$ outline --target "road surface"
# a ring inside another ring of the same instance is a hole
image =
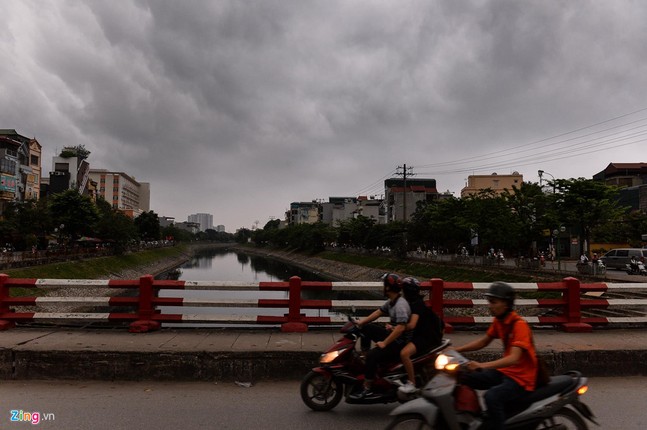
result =
[[[388,414],[396,405],[361,406],[341,404],[331,412],[315,413],[304,406],[299,397],[299,383],[295,381],[262,382],[248,388],[231,383],[184,382],[179,383],[146,382],[52,381],[1,381],[0,386],[0,429],[130,430],[135,429],[280,429],[319,430],[342,429],[383,429],[389,420]],[[598,417],[603,430],[641,430],[647,428],[647,377],[629,377],[625,378],[591,378],[589,392],[583,398]],[[18,420],[21,410],[23,419],[29,413],[37,412],[40,422],[36,425],[23,421],[11,421],[12,415]]]

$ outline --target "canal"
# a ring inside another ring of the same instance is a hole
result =
[[[170,272],[161,274],[158,278],[165,279],[169,278],[187,281],[224,281],[248,283],[288,281],[291,276],[298,276],[305,281],[325,281],[321,276],[278,261],[221,248],[197,250],[191,260]],[[160,290],[160,297],[180,297],[190,299],[220,299],[225,300],[284,299],[288,297],[288,292],[256,291],[248,291],[180,290]],[[217,313],[232,315],[281,315],[288,313],[286,309],[235,307],[220,308],[198,307],[180,307],[164,306],[164,313],[205,315]],[[213,326],[252,327],[254,326],[235,324],[230,325],[216,324],[183,324],[163,324],[167,327],[206,327]],[[325,292],[302,291],[303,298],[336,298],[329,293],[324,297]],[[326,310],[306,310],[302,312],[309,316],[329,316]]]

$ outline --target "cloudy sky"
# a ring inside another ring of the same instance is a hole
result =
[[[51,169],[51,158],[65,146],[83,145],[91,151],[90,166],[125,172],[151,185],[151,210],[182,222],[191,213],[208,212],[231,233],[240,227],[263,226],[271,217],[282,218],[290,203],[338,196],[383,195],[383,181],[406,164],[418,178],[436,178],[438,189],[459,195],[468,175],[520,172],[526,181],[538,182],[539,168],[558,178],[591,177],[612,162],[647,162],[647,33],[647,1],[480,0],[394,1],[275,0],[251,1],[167,0],[75,1],[0,0],[4,19],[0,31],[0,128],[11,128],[28,137],[36,137],[42,145],[45,176]]]

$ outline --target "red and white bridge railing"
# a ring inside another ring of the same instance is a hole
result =
[[[306,290],[324,292],[382,292],[381,282],[312,282],[293,277],[287,282],[270,282],[250,283],[213,281],[184,281],[156,280],[149,275],[133,280],[96,280],[18,279],[0,273],[0,331],[24,322],[51,322],[66,323],[76,321],[129,322],[130,332],[143,332],[158,329],[162,323],[232,325],[237,324],[280,325],[283,332],[304,332],[311,326],[339,325],[345,322],[344,312],[366,314],[380,306],[384,300],[344,300],[304,298],[302,292]],[[577,278],[566,278],[559,282],[537,283],[510,283],[519,294],[515,303],[522,316],[531,324],[554,325],[570,332],[590,332],[593,325],[647,324],[647,315],[609,317],[583,316],[582,310],[636,307],[647,308],[647,299],[605,299],[594,295],[613,290],[638,293],[647,291],[647,283],[581,283]],[[421,284],[423,291],[428,292],[426,303],[446,322],[446,330],[451,332],[454,326],[491,323],[491,316],[464,316],[451,311],[457,308],[473,308],[475,314],[487,315],[487,301],[482,297],[490,283],[446,282],[441,279],[432,279]],[[44,290],[70,286],[82,290],[84,286],[135,290],[135,295],[122,297],[57,297],[48,295],[14,297],[10,293],[13,288]],[[285,298],[245,299],[225,299],[170,297],[161,297],[160,292],[171,295],[173,290],[232,291],[284,291]],[[63,304],[83,309],[104,306],[127,308],[120,312],[68,312],[14,311],[16,306],[46,308],[52,304]],[[209,314],[163,312],[171,307],[212,308]],[[266,309],[273,308],[279,315],[227,314],[227,308],[247,308],[259,313],[269,313]],[[524,308],[542,308],[554,310],[549,316],[524,316]],[[326,311],[326,316],[309,315],[313,310]],[[461,297],[472,295],[476,298],[457,298],[450,292],[462,292]],[[541,296],[535,299],[522,298],[529,295]]]

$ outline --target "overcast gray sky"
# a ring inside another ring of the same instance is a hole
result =
[[[438,189],[459,195],[468,175],[520,172],[526,181],[538,182],[539,168],[558,178],[591,177],[612,162],[645,162],[647,121],[647,1],[482,0],[476,1],[362,1],[356,0],[170,1],[75,1],[0,0],[4,24],[0,28],[0,128],[11,128],[42,143],[44,175],[51,171],[51,157],[65,146],[83,145],[91,151],[90,166],[125,172],[151,185],[151,210],[180,221],[197,212],[211,213],[230,233],[241,227],[263,226],[271,217],[282,218],[290,203],[338,196],[383,195],[383,180],[392,176],[398,166],[411,166],[419,178],[436,178]]]

